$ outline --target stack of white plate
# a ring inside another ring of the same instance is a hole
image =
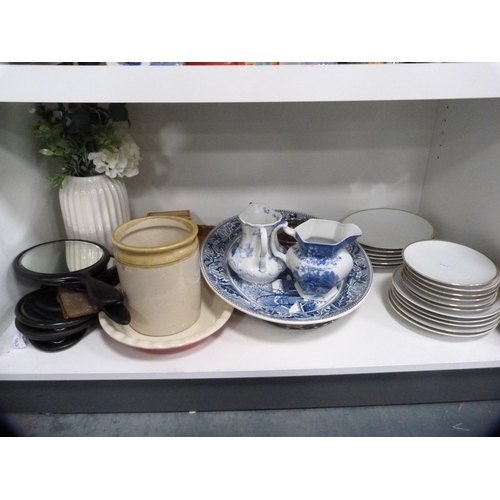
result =
[[[473,249],[453,242],[435,240],[417,242],[409,245],[403,251],[403,264],[394,273],[388,299],[397,313],[411,323],[434,333],[455,336],[476,336],[485,335],[497,327],[500,321],[500,302],[498,295],[500,276],[497,266],[488,257]]]
[[[400,266],[403,262],[402,252],[405,247],[414,242],[433,238],[435,231],[432,225],[425,219],[411,212],[390,208],[380,208],[359,211],[350,215],[343,220],[344,223],[354,223],[362,230],[363,234],[357,241],[365,250],[374,268],[388,268]]]

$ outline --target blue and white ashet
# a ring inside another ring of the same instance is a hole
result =
[[[369,258],[361,246],[356,243],[346,245],[346,249],[353,261],[353,266],[348,276],[338,284],[331,296],[327,301],[308,300],[300,296],[295,286],[295,279],[287,268],[272,283],[256,284],[242,279],[227,265],[227,255],[241,237],[241,224],[238,215],[224,221],[213,229],[204,241],[201,250],[201,271],[206,281],[216,294],[237,309],[252,316],[290,328],[310,328],[331,322],[354,311],[365,300],[372,285],[373,273]],[[284,218],[316,218],[309,215],[286,210],[278,210]]]

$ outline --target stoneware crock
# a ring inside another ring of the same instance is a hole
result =
[[[130,326],[140,333],[152,336],[163,336],[175,334],[192,326],[199,317],[201,305],[201,277],[199,259],[199,244],[197,236],[197,225],[190,220],[172,216],[150,216],[131,220],[123,224],[113,231],[112,238],[118,274],[125,299],[125,304],[130,311],[131,319]]]

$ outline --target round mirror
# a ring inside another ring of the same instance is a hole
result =
[[[128,324],[130,320],[130,313],[123,304],[124,297],[122,293],[116,286],[117,273],[115,265],[107,270],[107,265],[110,260],[110,254],[106,248],[96,243],[83,240],[58,240],[41,244],[24,251],[17,256],[13,263],[14,270],[19,276],[33,280],[43,285],[73,287],[86,290],[91,300],[114,321],[120,324]],[[26,316],[22,316],[25,321]]]
[[[57,284],[70,277],[85,274],[95,275],[104,271],[111,256],[106,248],[96,243],[82,240],[59,240],[40,244],[22,252],[14,260],[14,269],[20,275],[47,284]]]

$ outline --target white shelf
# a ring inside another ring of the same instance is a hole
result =
[[[141,175],[129,182],[132,207],[137,217],[149,211],[190,208],[202,223],[213,224],[240,211],[250,199],[274,200],[278,208],[290,207],[327,218],[339,218],[354,210],[385,205],[415,211],[435,224],[441,237],[475,247],[500,263],[500,227],[496,215],[500,174],[497,165],[500,152],[500,63],[383,65],[202,67],[42,66],[0,65],[0,124],[3,131],[0,157],[5,167],[1,204],[3,234],[7,234],[1,271],[6,285],[0,304],[4,313],[0,339],[0,379],[15,395],[19,385],[38,387],[37,382],[91,381],[95,382],[133,380],[156,387],[155,380],[176,381],[249,379],[311,376],[362,375],[393,374],[395,379],[404,379],[403,373],[424,372],[432,384],[432,373],[445,371],[459,381],[463,372],[500,368],[500,330],[479,338],[461,339],[439,336],[418,329],[402,321],[386,303],[391,273],[376,272],[373,287],[366,301],[353,313],[317,330],[289,331],[236,311],[224,328],[201,343],[176,352],[145,352],[120,344],[98,328],[73,348],[52,355],[32,347],[16,350],[10,342],[15,331],[12,321],[15,302],[25,293],[9,269],[15,254],[32,245],[62,235],[58,209],[37,156],[38,147],[29,131],[25,102],[111,102],[144,103],[131,105],[135,138],[145,147]],[[309,102],[305,105],[241,106],[245,113],[235,113],[234,106],[206,106],[202,103]],[[187,103],[170,114],[170,106],[150,103]],[[492,388],[499,386],[494,378],[484,383]],[[52,384],[57,399],[60,384]],[[272,175],[264,177],[272,165]]]
[[[392,310],[386,300],[392,274],[387,271],[376,271],[372,288],[366,300],[352,313],[332,323],[315,330],[297,331],[287,330],[235,311],[227,324],[220,331],[198,344],[175,351],[143,351],[118,343],[99,328],[91,332],[78,345],[59,353],[45,353],[29,345],[24,349],[14,349],[11,343],[14,327],[9,328],[0,338],[0,381],[130,380],[173,379],[206,379],[385,373],[484,368],[500,368],[500,332],[496,330],[483,337],[465,339],[435,335],[413,327],[402,321]]]
[[[426,64],[347,65],[315,66],[286,65],[278,66],[141,66],[136,67],[116,66],[67,66],[0,65],[0,101],[7,102],[180,102],[187,103],[341,101],[426,100],[500,97],[500,63],[431,63]]]

